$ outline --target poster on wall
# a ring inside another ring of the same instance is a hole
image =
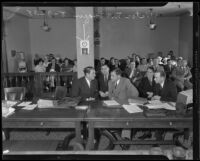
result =
[[[89,41],[87,40],[82,40],[80,41],[81,53],[83,55],[89,55]]]

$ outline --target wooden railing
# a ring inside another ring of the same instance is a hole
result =
[[[2,84],[3,88],[8,87],[26,87],[27,91],[28,92],[32,93],[35,96],[40,96],[44,94],[45,93],[50,93],[54,92],[56,86],[63,86],[67,88],[69,94],[70,90],[74,73],[70,72],[69,73],[63,72],[54,72],[38,73],[30,72],[28,73],[3,73],[1,77]]]

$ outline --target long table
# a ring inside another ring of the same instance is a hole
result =
[[[16,107],[15,113],[7,118],[2,119],[2,129],[19,128],[38,128],[42,129],[49,128],[53,129],[62,128],[75,128],[76,135],[76,139],[78,142],[82,142],[81,135],[81,131],[82,121],[88,124],[89,135],[88,140],[86,147],[86,150],[92,150],[94,147],[94,129],[97,128],[128,128],[126,129],[133,128],[156,128],[161,129],[165,128],[176,129],[181,129],[185,128],[192,129],[192,116],[177,116],[175,111],[169,111],[166,117],[147,117],[142,113],[137,113],[131,114],[121,107],[105,107],[101,101],[93,101],[85,103],[90,107],[86,110],[77,110],[74,108],[51,108],[43,109],[37,108],[33,110],[29,111]]]
[[[88,122],[89,136],[88,142],[86,148],[88,150],[92,150],[94,147],[94,129],[97,128],[147,128],[147,129],[151,128],[162,129],[166,128],[175,129],[181,129],[185,128],[192,129],[192,116],[186,116],[188,115],[183,116],[177,115],[175,111],[169,111],[166,113],[166,117],[147,117],[141,112],[142,113],[137,113],[131,114],[121,107],[108,107],[104,106],[102,102],[98,101],[100,102],[91,102],[85,118],[84,117],[84,121]],[[127,143],[129,144],[131,142],[122,141],[122,143]],[[139,142],[135,142],[135,143],[139,143],[140,141]],[[118,143],[120,144],[120,140]]]

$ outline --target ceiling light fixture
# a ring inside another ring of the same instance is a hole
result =
[[[149,26],[150,30],[155,30],[157,26],[155,22],[154,16],[153,13],[153,9],[150,9],[150,19]]]
[[[44,10],[41,11],[44,13],[44,21],[42,26],[41,27],[45,32],[49,32],[51,28],[48,26],[47,17],[46,11]]]

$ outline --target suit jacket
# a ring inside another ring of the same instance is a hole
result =
[[[153,78],[152,83],[151,85],[150,82],[147,77],[143,77],[141,80],[141,81],[138,87],[139,92],[139,96],[145,98],[147,98],[148,97],[147,92],[154,92],[154,87],[155,89],[156,84]]]
[[[175,85],[172,81],[168,80],[165,80],[165,81],[162,89],[160,85],[161,84],[156,84],[156,85],[154,92],[154,96],[155,95],[161,96],[161,99],[159,100],[164,101],[169,101],[176,102],[177,98],[177,89]]]
[[[120,81],[116,88],[115,85],[116,87],[115,83],[110,80],[108,85],[109,87],[109,98],[113,98],[120,101],[121,100],[123,101],[128,99],[131,98],[138,97],[139,93],[135,86],[131,83],[129,79],[121,77],[120,80]]]
[[[55,66],[55,70],[56,72],[60,72],[60,67],[56,62]],[[52,65],[52,63],[48,64],[47,69],[46,67],[46,72],[50,72]]]
[[[83,77],[79,79],[73,81],[72,86],[72,97],[78,97],[80,96],[82,100],[86,100],[84,99],[91,97],[97,99],[98,99],[98,84],[96,80],[92,80],[90,83],[90,88],[88,85],[85,77]]]
[[[108,79],[109,80],[105,81],[104,76],[102,73],[100,74],[99,75],[97,79],[98,81],[99,91],[105,92],[108,91],[108,82],[110,79],[110,75],[108,75]]]
[[[170,69],[169,65],[164,65],[164,69],[167,77],[168,79],[169,77],[172,73],[173,69],[174,71],[174,66],[172,64]]]

